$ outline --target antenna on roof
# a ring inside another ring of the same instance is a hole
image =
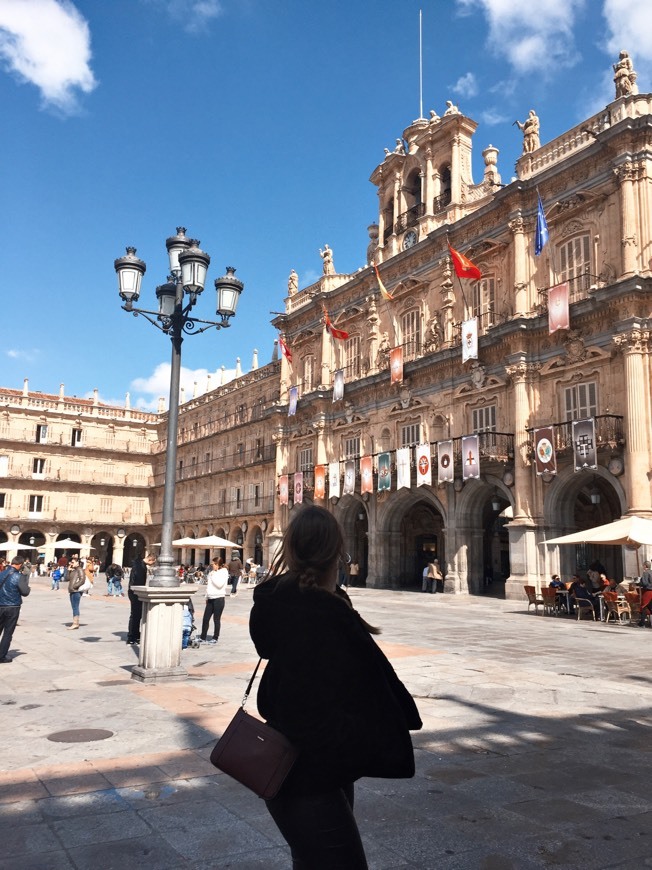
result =
[[[423,119],[423,63],[422,40],[422,11],[420,8],[419,13],[419,118]]]

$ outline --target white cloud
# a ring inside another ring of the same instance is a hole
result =
[[[481,121],[488,126],[492,126],[503,125],[509,121],[509,117],[506,115],[494,109],[489,109],[481,112],[480,117]]]
[[[44,104],[67,114],[73,114],[78,108],[78,92],[89,93],[97,86],[91,67],[90,33],[87,23],[73,4],[66,0],[0,0],[0,57],[5,67],[21,81],[33,84],[40,90]]]
[[[158,399],[164,396],[166,408],[168,403],[171,367],[169,363],[160,363],[148,377],[134,379],[130,386],[132,407],[153,411],[158,410]],[[198,396],[204,394],[209,386],[211,390],[234,379],[235,375],[235,369],[220,369],[210,372],[210,386],[208,379],[209,372],[206,368],[190,369],[181,366],[180,384],[183,391],[183,401],[189,401],[195,392]]]
[[[471,72],[469,72],[460,77],[452,88],[453,92],[461,97],[472,98],[476,96],[478,92],[478,84],[475,75]]]
[[[34,348],[32,349],[9,349],[5,351],[7,357],[11,359],[22,360],[29,362],[34,362],[39,354],[39,350]]]
[[[583,7],[586,0],[540,0],[536,3],[515,2],[511,0],[457,0],[461,13],[471,13],[474,8],[480,8],[486,15],[489,25],[489,44],[497,54],[505,56],[517,73],[544,72],[562,67],[570,67],[580,59],[574,44],[573,29],[576,15]]]
[[[612,62],[617,61],[619,50],[627,50],[632,58],[638,77],[639,92],[649,92],[652,78],[652,40],[649,36],[652,32],[652,4],[634,0],[604,0],[604,14],[607,24],[607,32],[606,49],[612,54]]]
[[[206,31],[211,22],[222,14],[223,10],[220,0],[148,0],[166,9],[171,19],[175,22],[179,22],[185,31],[190,34],[198,34]]]

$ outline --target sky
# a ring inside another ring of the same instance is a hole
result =
[[[333,0],[323,3],[281,0],[0,0],[0,101],[3,109],[1,242],[5,272],[0,384],[20,390],[26,377],[31,390],[89,396],[96,387],[103,402],[123,404],[129,391],[133,408],[156,409],[159,396],[168,396],[170,341],[157,329],[121,309],[113,263],[132,244],[147,264],[139,305],[156,309],[155,287],[167,279],[165,239],[183,225],[211,256],[208,285],[194,310],[197,318],[214,319],[214,281],[231,264],[246,286],[230,328],[185,338],[182,378],[186,400],[224,367],[229,378],[239,357],[244,374],[251,369],[254,348],[262,365],[271,359],[276,334],[269,321],[284,307],[289,271],[296,268],[302,288],[321,275],[320,247],[331,246],[336,272],[353,273],[365,264],[369,224],[377,222],[378,200],[369,176],[408,125],[419,116],[419,13],[422,9],[423,113],[443,113],[449,98],[480,125],[474,137],[474,182],[482,180],[482,150],[491,144],[499,149],[498,170],[508,183],[522,148],[522,135],[512,123],[534,107],[541,120],[541,142],[547,142],[601,109],[615,97],[611,66],[623,48],[632,56],[641,93],[652,91],[652,4],[635,0],[537,0]]]

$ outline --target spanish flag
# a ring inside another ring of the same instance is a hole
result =
[[[346,331],[335,328],[332,324],[330,318],[326,309],[324,307],[324,311],[325,325],[327,330],[333,338],[340,340],[344,340],[348,339],[349,335]]]
[[[392,302],[394,298],[385,287],[380,277],[378,267],[375,263],[373,266],[377,278],[379,289],[381,294],[384,299]]]
[[[458,278],[469,278],[479,280],[482,276],[479,268],[465,256],[453,248],[449,244],[448,246],[453,263],[455,272]]]

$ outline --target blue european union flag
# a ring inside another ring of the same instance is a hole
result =
[[[536,228],[535,241],[535,255],[540,255],[549,238],[549,232],[541,199],[538,193],[538,204]]]

